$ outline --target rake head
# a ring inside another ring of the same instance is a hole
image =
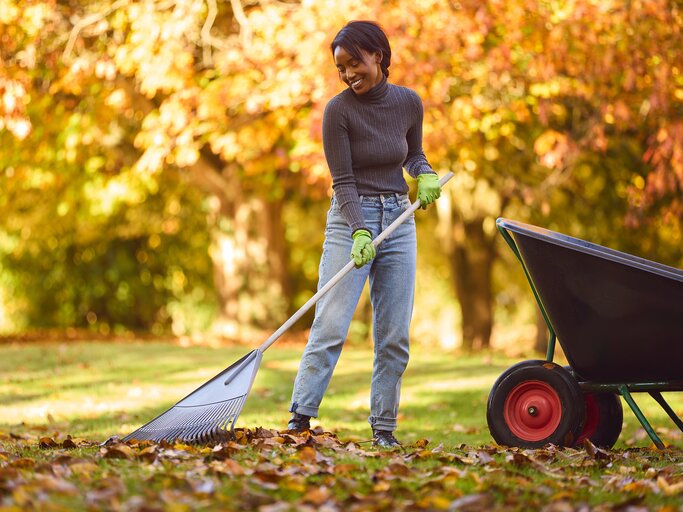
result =
[[[125,437],[124,441],[132,440],[171,441],[179,441],[199,444],[222,441],[234,436],[234,425],[243,407],[262,358],[262,351],[254,350],[198,388],[162,414]]]

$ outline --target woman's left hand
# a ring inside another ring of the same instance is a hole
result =
[[[428,173],[418,175],[417,179],[418,183],[418,191],[417,196],[421,203],[421,208],[424,209],[430,204],[440,197],[441,191],[441,187],[439,183],[438,177],[436,174]]]

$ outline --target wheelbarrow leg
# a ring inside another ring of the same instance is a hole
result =
[[[626,385],[620,385],[618,388],[619,392],[630,407],[650,438],[658,449],[665,449],[665,446],[648,421],[645,417],[640,409],[633,399]]]
[[[546,360],[549,361],[553,361],[556,341],[556,336],[555,332],[551,330],[547,348]]]
[[[667,402],[659,391],[650,391],[649,393],[652,398],[656,400],[659,404],[666,412],[672,420],[678,427],[683,432],[683,422],[673,410]]]

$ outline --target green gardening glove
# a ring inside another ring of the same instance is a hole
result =
[[[353,245],[351,253],[351,257],[354,261],[356,268],[359,268],[373,260],[376,254],[375,248],[372,243],[371,233],[365,229],[358,229],[352,234],[353,241]]]
[[[417,178],[418,184],[418,189],[417,196],[421,203],[421,208],[424,209],[430,204],[440,197],[441,189],[437,175],[432,173],[419,174]]]

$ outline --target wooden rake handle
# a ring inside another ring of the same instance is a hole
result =
[[[353,260],[351,260],[335,275],[313,296],[279,328],[265,341],[260,346],[257,350],[263,352],[269,348],[276,341],[295,323],[324,295],[333,287],[355,267]],[[410,216],[422,205],[418,199],[414,203],[372,241],[373,247],[377,247]],[[447,172],[439,181],[441,188],[455,175],[451,172]]]

